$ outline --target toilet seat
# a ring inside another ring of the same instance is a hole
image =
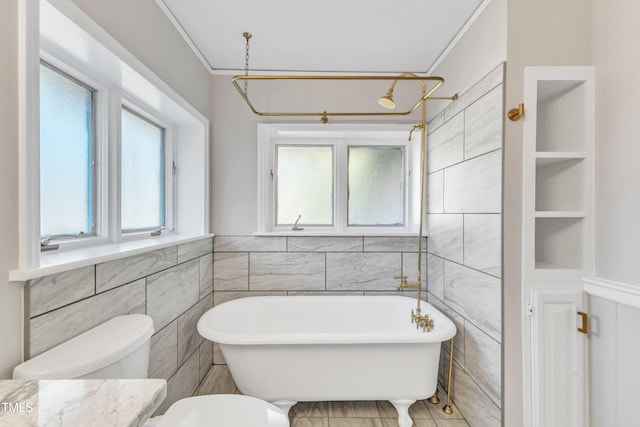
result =
[[[182,399],[172,404],[165,414],[154,425],[158,427],[203,427],[207,426],[234,427],[289,427],[288,417],[276,406],[268,402],[249,396],[224,394],[198,396]]]

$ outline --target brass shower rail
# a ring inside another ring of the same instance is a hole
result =
[[[237,75],[232,78],[232,83],[240,95],[245,101],[252,112],[258,116],[269,117],[322,117],[324,122],[327,117],[378,116],[405,116],[414,112],[424,101],[435,100],[452,100],[456,97],[434,97],[430,96],[444,83],[443,77],[431,76],[406,75],[406,73],[395,76],[345,75]],[[324,81],[416,81],[426,84],[426,82],[435,82],[407,111],[396,111],[366,112],[362,111],[348,112],[343,111],[333,112],[329,111],[317,112],[300,112],[280,111],[272,112],[258,111],[254,106],[249,98],[248,94],[240,86],[239,82],[245,84],[251,81],[275,81],[277,80]]]

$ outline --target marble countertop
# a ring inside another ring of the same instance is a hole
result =
[[[74,426],[107,426],[111,427],[130,426],[142,426],[145,422],[160,405],[166,396],[166,381],[162,379],[140,379],[138,380],[42,380],[38,381],[22,380],[0,380],[0,427],[11,427],[36,426],[41,427]]]

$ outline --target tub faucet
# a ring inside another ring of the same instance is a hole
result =
[[[422,328],[424,332],[429,332],[433,330],[434,326],[434,321],[430,319],[429,314],[421,315],[421,309],[417,308],[415,312],[412,309],[411,315],[411,319],[412,323],[416,324],[416,328]]]
[[[417,289],[419,285],[417,283],[415,284],[410,284],[407,282],[408,276],[404,275],[398,275],[393,277],[395,278],[393,279],[400,279],[401,283],[397,286],[396,291],[400,291],[404,289]]]

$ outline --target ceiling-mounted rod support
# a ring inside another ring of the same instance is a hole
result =
[[[245,46],[245,76],[248,76],[249,72],[249,53],[250,45],[249,41],[252,36],[253,35],[249,32],[243,32],[243,37],[244,37],[246,41]],[[244,94],[247,98],[248,96],[248,80],[244,80]]]

